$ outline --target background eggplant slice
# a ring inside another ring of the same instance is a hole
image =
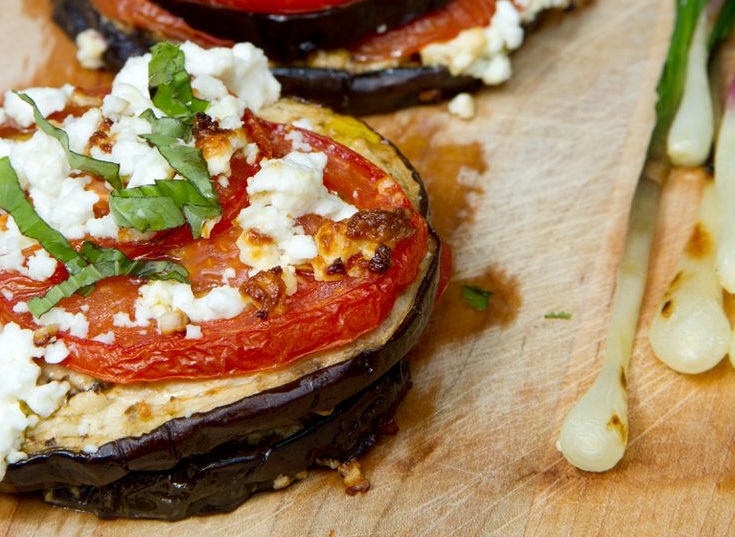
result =
[[[316,50],[338,48],[357,41],[363,37],[403,25],[423,15],[446,5],[451,0],[363,0],[316,12],[281,15],[250,13],[178,0],[157,0],[158,4],[173,14],[184,19],[193,28],[221,38],[236,41],[248,41],[265,50],[271,60],[282,62],[303,59],[309,53]]]
[[[291,63],[276,62],[272,70],[283,86],[283,95],[303,98],[329,106],[339,112],[361,115],[389,112],[403,107],[439,102],[464,91],[472,91],[483,85],[476,78],[452,76],[444,67],[420,66],[395,67],[364,72],[310,67],[302,62]],[[103,59],[110,69],[118,70],[129,57],[143,55],[155,42],[164,38],[149,33],[118,24],[101,16],[87,0],[53,0],[53,18],[72,39],[88,28],[99,30],[109,44]],[[250,41],[264,48],[271,59],[281,56],[303,56],[303,51],[312,49],[322,38],[311,37],[308,44],[302,43],[298,51],[276,53],[264,39],[275,40],[274,46],[283,48],[290,41],[281,37],[280,30],[262,31],[263,39],[256,37],[261,27],[256,24],[257,30],[248,31],[244,25],[239,39],[233,35],[233,39]],[[322,27],[318,33],[332,27],[354,33],[354,14],[347,16],[335,9],[334,17],[347,17],[348,22],[318,22]],[[207,14],[198,16],[202,21],[210,19],[212,8],[172,2],[179,9],[208,9]],[[405,5],[426,4],[427,9],[434,9],[448,2],[443,1],[423,2],[404,0],[395,4]],[[263,16],[269,20],[283,20],[282,25],[290,25],[291,17]],[[381,0],[380,4],[393,5],[393,0]],[[338,9],[347,9],[351,6],[363,6],[361,2]],[[250,19],[251,15],[238,14],[245,19]],[[371,25],[375,26],[375,21],[371,19]]]
[[[439,274],[440,241],[431,230],[428,253],[413,284],[399,296],[389,317],[378,328],[345,347],[309,356],[284,369],[222,379],[99,386],[74,394],[60,410],[28,431],[22,448],[29,458],[10,465],[0,485],[0,492],[44,491],[46,501],[90,511],[103,516],[147,517],[172,519],[232,509],[256,491],[273,488],[273,481],[281,475],[292,477],[325,457],[342,461],[355,456],[374,443],[381,424],[388,419],[408,386],[407,353],[421,336],[435,303]],[[417,172],[394,146],[368,127],[363,121],[333,113],[327,108],[284,99],[260,113],[267,120],[285,123],[308,118],[312,129],[354,149],[392,176],[402,187],[417,211],[428,217],[428,198]],[[164,410],[170,394],[177,394],[176,410]],[[146,412],[137,412],[138,405],[145,405]],[[233,479],[242,484],[233,491]]]

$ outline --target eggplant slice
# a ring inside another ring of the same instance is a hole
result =
[[[400,26],[448,4],[451,0],[362,0],[316,12],[279,15],[245,12],[178,0],[157,0],[158,4],[174,15],[183,19],[192,27],[219,38],[235,41],[248,41],[267,51],[269,58],[275,61],[282,62],[304,59],[311,51],[339,48],[373,34]]]
[[[91,384],[94,388],[73,394],[62,408],[27,432],[22,448],[29,457],[10,465],[0,485],[0,493],[41,491],[48,502],[93,512],[104,517],[135,517],[173,519],[233,509],[254,492],[274,487],[274,481],[284,477],[289,479],[325,458],[344,462],[373,444],[383,423],[390,419],[409,382],[407,355],[424,330],[436,298],[439,273],[440,240],[431,231],[427,256],[414,283],[399,296],[388,318],[379,327],[345,347],[308,356],[283,369],[220,379],[110,385]],[[359,120],[335,114],[323,107],[283,99],[260,114],[268,120],[287,123],[306,118],[316,132],[327,135],[362,154],[396,179],[418,211],[428,218],[428,201],[420,177],[398,150]]]
[[[292,435],[256,445],[225,445],[210,454],[181,460],[175,467],[163,472],[132,472],[106,486],[61,486],[48,488],[43,496],[46,501],[55,505],[93,512],[102,518],[120,517],[177,520],[194,515],[204,515],[231,511],[256,492],[272,489],[279,479],[289,482],[315,461],[349,460],[358,456],[375,443],[410,385],[410,372],[407,360],[403,360],[370,387],[340,404],[333,412]]]
[[[286,62],[282,60],[273,65],[274,76],[282,83],[284,96],[298,97],[329,106],[338,112],[360,115],[384,113],[409,106],[436,103],[450,98],[463,91],[474,91],[483,85],[473,77],[455,77],[444,67],[420,66],[394,67],[356,73],[345,69],[330,69],[310,67],[302,61]],[[161,37],[116,23],[101,16],[87,0],[53,0],[53,18],[70,37],[74,38],[81,32],[89,28],[96,29],[104,36],[108,44],[104,59],[109,69],[118,70],[129,57],[143,55]],[[263,25],[255,24],[253,30],[243,23],[242,32],[231,36],[235,40],[253,42],[264,49],[271,59],[287,56],[298,56],[295,52],[277,51],[290,41],[281,37],[278,27],[266,32],[265,19]],[[301,52],[326,46],[326,38],[316,37],[331,28],[347,31],[355,38],[355,24],[362,18],[337,10],[330,10],[330,22],[313,21],[319,28],[310,31],[315,34],[297,46]],[[399,2],[395,0],[372,0],[369,4],[412,6],[416,15],[418,5],[425,5],[430,11],[448,2],[443,1],[423,2],[404,0]],[[212,20],[212,9],[193,6],[188,9],[208,9],[208,12],[192,19],[192,25],[202,30],[202,24],[194,23]],[[283,26],[289,24],[293,16],[284,17],[264,16],[269,22],[280,21]],[[207,28],[220,38],[219,28]],[[368,2],[359,2],[340,9],[346,9],[350,6],[362,6]],[[173,1],[180,10],[187,5]],[[251,19],[250,15],[239,14],[243,20]],[[369,26],[376,27],[371,14]]]

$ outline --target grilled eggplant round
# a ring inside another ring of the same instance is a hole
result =
[[[271,15],[238,13],[184,2],[157,2],[195,27],[218,37],[249,41],[263,48],[271,59],[276,61],[273,72],[283,86],[283,94],[303,98],[329,106],[339,112],[362,115],[388,112],[409,106],[439,102],[465,91],[472,91],[483,85],[478,79],[467,76],[454,76],[445,67],[412,65],[364,71],[311,67],[304,60],[305,53],[318,49],[342,46],[381,26],[381,30],[407,21],[445,5],[448,0],[418,1],[371,0],[349,4],[345,7],[323,11],[316,15]],[[98,12],[89,0],[53,0],[53,18],[71,38],[88,29],[95,29],[103,35],[108,45],[104,55],[106,66],[116,70],[130,57],[142,55],[164,37],[107,19]]]
[[[427,257],[423,260],[418,278],[399,296],[388,318],[377,329],[336,350],[316,353],[280,370],[260,372],[222,379],[168,381],[119,385],[77,382],[77,390],[55,414],[28,430],[22,448],[29,457],[10,465],[0,485],[1,492],[42,491],[47,501],[109,517],[134,517],[168,519],[232,510],[256,491],[279,487],[322,459],[346,461],[359,455],[375,442],[411,383],[407,354],[423,332],[438,291],[440,242],[432,232]],[[324,108],[284,99],[261,113],[266,119],[283,123],[307,118],[314,129],[355,150],[392,175],[404,189],[413,205],[428,218],[428,201],[418,174],[395,148],[360,121],[335,114]],[[55,370],[56,379],[66,375]]]

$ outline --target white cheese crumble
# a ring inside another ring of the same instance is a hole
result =
[[[82,67],[92,70],[104,68],[104,54],[108,47],[105,37],[97,30],[90,28],[84,30],[77,35],[75,41],[77,47],[76,58]]]
[[[241,313],[247,307],[247,302],[237,288],[225,285],[213,288],[207,293],[200,297],[195,296],[190,285],[173,281],[163,281],[157,280],[142,285],[139,289],[139,295],[136,300],[134,318],[123,312],[116,313],[113,322],[115,326],[126,327],[146,327],[153,321],[174,310],[181,310],[194,323],[233,318]]]
[[[423,64],[445,66],[455,76],[467,75],[481,80],[488,85],[500,84],[510,78],[512,72],[509,53],[521,46],[524,38],[523,25],[535,19],[538,13],[545,9],[567,7],[570,0],[521,0],[517,2],[518,8],[509,0],[498,0],[495,6],[495,12],[488,26],[471,28],[463,31],[451,40],[431,44],[423,48],[420,53]]]
[[[68,383],[53,381],[39,386],[38,381],[41,370],[33,359],[43,357],[46,350],[33,344],[33,331],[22,329],[17,325],[12,323],[0,328],[0,347],[4,350],[0,355],[0,366],[3,372],[0,384],[0,415],[4,416],[0,422],[0,480],[4,475],[8,464],[24,459],[27,455],[20,450],[26,429],[36,424],[40,418],[49,417],[62,403],[70,387]]]
[[[45,281],[53,275],[57,267],[57,261],[38,245],[37,241],[27,238],[21,234],[12,216],[8,215],[5,229],[0,230],[0,270],[7,271],[14,271],[29,277],[37,281]],[[27,257],[23,255],[23,250],[32,246],[39,247],[34,253]]]
[[[66,85],[60,88],[51,88],[43,87],[29,88],[22,91],[22,93],[30,97],[36,104],[43,117],[47,117],[53,113],[64,110],[74,89],[72,85]],[[20,127],[29,127],[35,124],[32,107],[24,101],[13,91],[7,91],[4,96],[4,110],[6,115],[17,123]]]
[[[294,150],[283,158],[264,161],[259,171],[249,181],[247,190],[251,204],[239,213],[236,221],[243,231],[238,241],[241,261],[252,268],[251,274],[278,266],[285,267],[301,264],[317,256],[317,249],[313,237],[304,234],[304,229],[295,224],[295,219],[306,214],[315,214],[337,221],[350,217],[358,210],[328,191],[323,183],[323,173],[328,157],[323,153],[302,153]]]
[[[474,99],[472,95],[468,93],[460,93],[450,100],[448,107],[448,111],[452,114],[462,119],[469,120],[476,116],[476,108]]]
[[[46,313],[41,316],[36,322],[41,326],[45,326],[56,325],[60,331],[68,331],[70,335],[81,338],[87,338],[89,330],[89,321],[83,313],[71,313],[60,307],[54,307]]]

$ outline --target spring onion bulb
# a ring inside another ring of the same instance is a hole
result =
[[[644,179],[639,183],[634,199],[626,245],[618,272],[607,343],[604,354],[602,367],[594,383],[568,414],[562,425],[557,447],[571,464],[583,470],[595,472],[603,472],[615,466],[624,454],[627,445],[628,431],[627,376],[634,338],[645,286],[657,207],[660,194],[660,186],[652,180]]]
[[[723,287],[730,293],[735,293],[735,147],[735,82],[731,87],[727,105],[722,120],[715,149],[715,183],[718,197],[721,204],[721,218],[718,236],[716,259],[716,269]]]
[[[680,166],[698,166],[705,162],[711,151],[714,129],[714,115],[708,75],[708,46],[709,24],[706,9],[700,16],[690,44],[684,88],[680,104],[668,134],[667,143],[667,151],[672,164]]]
[[[731,338],[731,328],[723,306],[723,291],[715,270],[715,251],[717,222],[719,218],[719,205],[714,185],[711,181],[706,183],[699,212],[699,216],[693,232],[677,265],[675,277],[671,282],[652,320],[648,336],[653,352],[660,360],[678,372],[694,374],[709,370],[720,362],[728,351]]]

